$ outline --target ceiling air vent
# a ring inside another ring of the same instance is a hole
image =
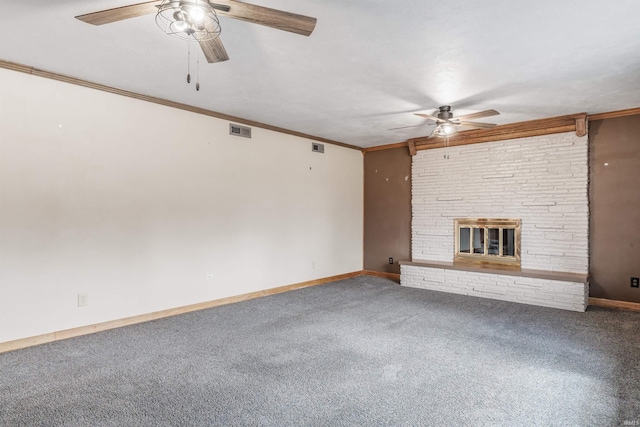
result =
[[[229,124],[229,131],[230,135],[240,136],[242,137],[251,138],[251,128],[249,127],[233,124]]]
[[[313,152],[324,153],[324,145],[322,144],[316,143],[312,143],[312,150]]]

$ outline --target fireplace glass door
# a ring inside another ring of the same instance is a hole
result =
[[[512,219],[459,218],[454,220],[455,236],[455,250],[454,261],[459,262],[507,264],[520,267],[520,219]]]

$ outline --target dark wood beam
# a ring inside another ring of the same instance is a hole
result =
[[[489,129],[482,129],[459,132],[446,140],[443,138],[427,137],[415,138],[410,141],[414,142],[417,150],[422,150],[440,148],[447,146],[455,146],[529,137],[568,132],[577,132],[577,127],[578,117],[585,125],[586,131],[586,113],[580,113],[578,114],[555,117],[502,125]]]
[[[588,123],[587,125],[588,119],[588,117],[586,113],[582,113],[574,116],[575,120],[576,128],[576,135],[580,137],[587,135]]]
[[[415,156],[417,152],[416,150],[416,146],[414,140],[410,139],[408,142],[409,151],[411,156]]]

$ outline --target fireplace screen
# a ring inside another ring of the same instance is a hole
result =
[[[506,264],[520,267],[520,229],[521,223],[520,219],[459,218],[454,220],[455,234],[455,252],[454,261],[461,262]]]

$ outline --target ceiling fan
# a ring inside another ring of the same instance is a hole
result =
[[[156,23],[167,33],[181,38],[197,41],[209,63],[221,62],[230,59],[219,37],[220,31],[218,15],[224,16],[306,36],[312,33],[316,24],[316,18],[296,14],[233,0],[215,0],[215,2],[207,0],[156,0],[75,16],[81,21],[95,25],[102,25],[150,14],[156,14]]]
[[[495,127],[497,124],[470,121],[467,120],[492,116],[501,114],[497,111],[492,109],[456,117],[454,117],[451,111],[451,106],[446,105],[438,107],[437,116],[420,113],[413,113],[416,115],[430,120],[435,122],[436,126],[429,137],[437,136],[442,137],[446,137],[451,136],[456,133],[462,128],[471,129],[489,129]]]

